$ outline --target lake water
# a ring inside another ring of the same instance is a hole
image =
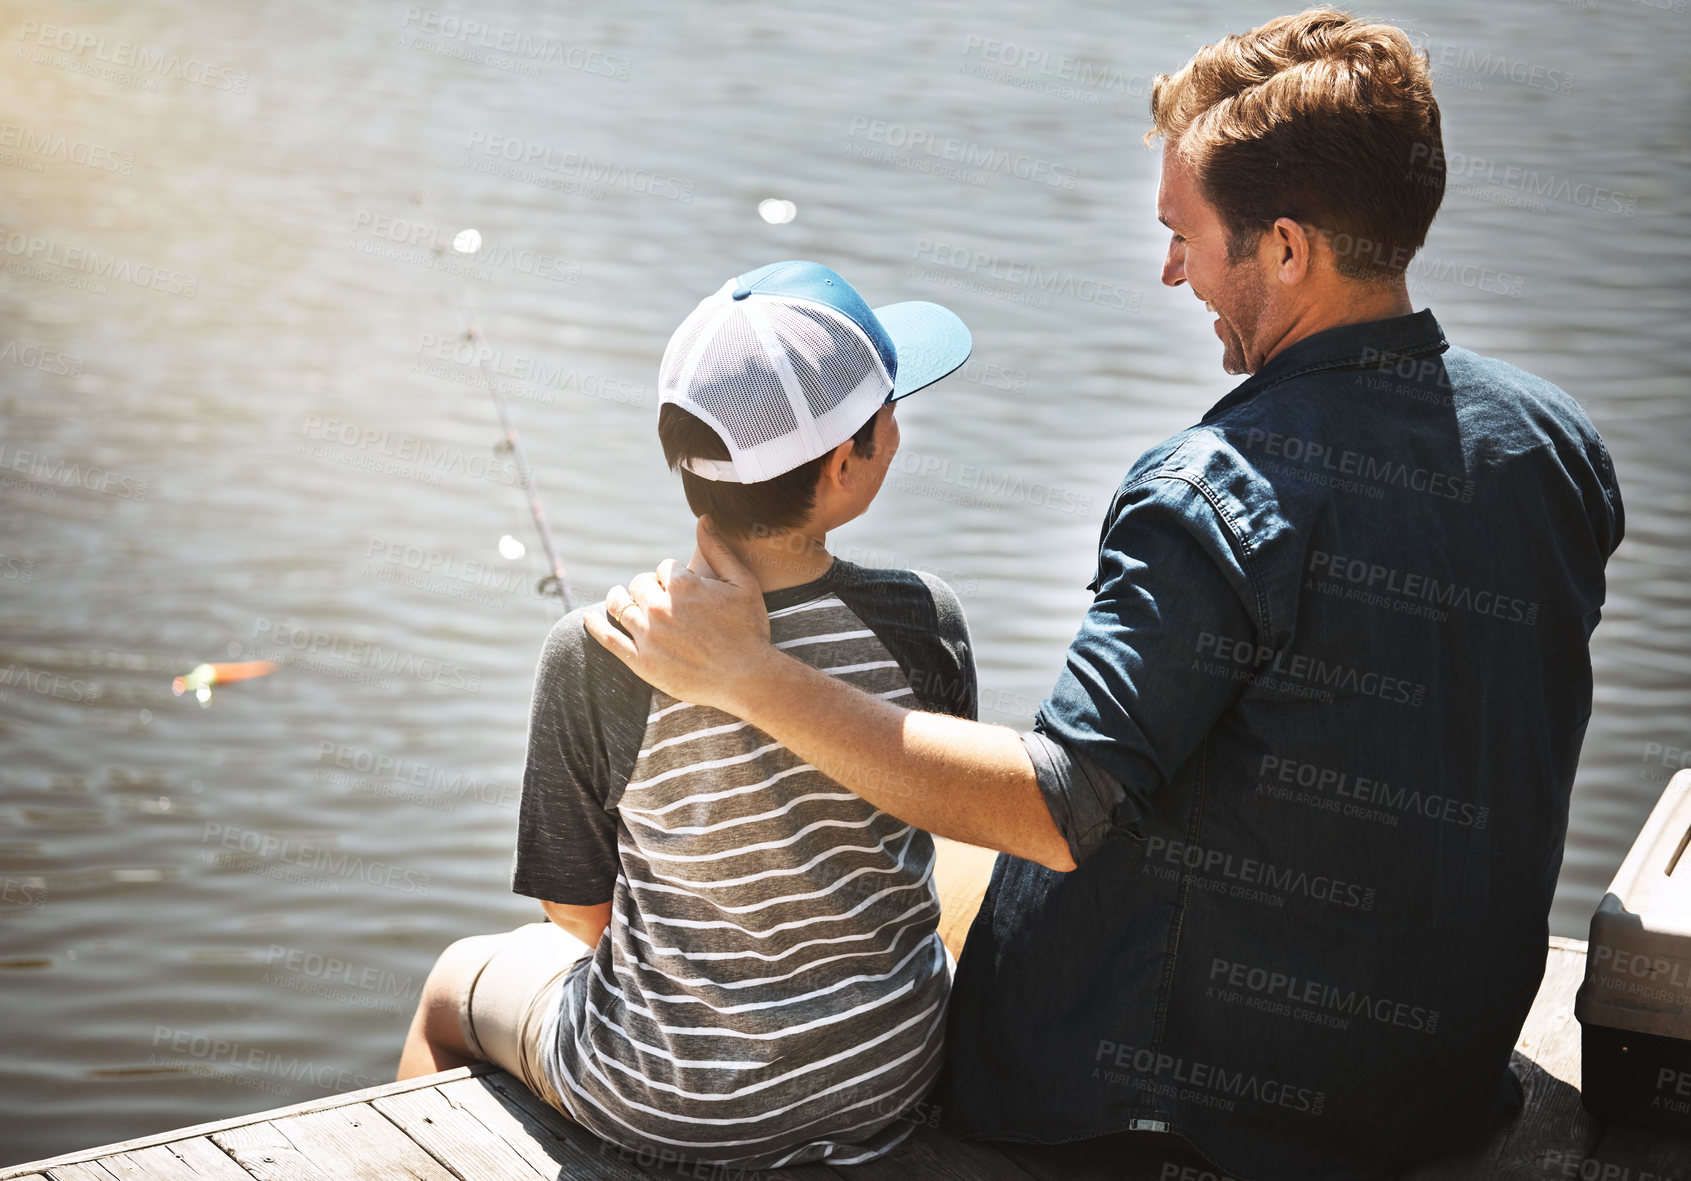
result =
[[[455,350],[459,306],[478,308],[576,589],[587,598],[691,544],[691,519],[654,443],[655,373],[664,340],[697,299],[737,272],[780,257],[813,257],[839,269],[873,301],[941,299],[970,322],[978,347],[968,369],[902,406],[905,446],[881,504],[833,539],[844,557],[938,571],[960,590],[977,640],[987,719],[1027,723],[1083,610],[1102,510],[1140,450],[1191,422],[1230,387],[1208,319],[1187,292],[1156,283],[1166,236],[1153,219],[1157,156],[1141,145],[1148,80],[1206,42],[1276,14],[1262,3],[1191,3],[1144,15],[1079,3],[618,5],[614,9],[502,3],[438,12],[401,4],[88,3],[0,4],[0,670],[0,988],[0,1161],[13,1162],[389,1080],[418,985],[446,942],[537,917],[507,882],[533,663],[559,606],[530,592],[544,566],[486,394]],[[1582,937],[1589,913],[1691,738],[1691,408],[1686,363],[1691,197],[1691,15],[1639,2],[1396,5],[1434,59],[1456,178],[1412,283],[1457,342],[1528,367],[1574,393],[1610,443],[1629,522],[1594,649],[1597,685],[1552,929]],[[281,674],[219,690],[205,709],[169,685],[199,662],[281,655]],[[471,274],[448,274],[436,250],[468,226],[483,237]],[[769,197],[794,203],[795,219],[770,225],[757,209]],[[498,551],[505,534],[529,547],[516,561]]]

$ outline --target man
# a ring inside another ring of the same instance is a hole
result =
[[[538,666],[512,888],[539,901],[551,921],[452,944],[428,976],[400,1062],[401,1079],[486,1058],[516,1075],[550,1105],[616,1145],[685,1165],[730,1164],[741,1172],[819,1159],[848,1165],[881,1156],[905,1138],[941,1066],[950,966],[940,935],[932,837],[832,783],[825,772],[737,720],[657,693],[587,638],[579,609],[554,626]],[[712,513],[774,627],[777,644],[823,676],[880,700],[974,717],[976,680],[966,626],[955,594],[936,578],[834,560],[826,533],[867,511],[900,444],[895,401],[945,376],[967,359],[971,336],[956,315],[922,300],[872,309],[839,274],[814,262],[788,261],[759,268],[726,283],[678,327],[660,365],[659,439],[695,513]]]
[[[1030,734],[890,707],[822,679],[767,647],[758,607],[733,559],[702,533],[717,582],[666,566],[607,596],[628,636],[589,616],[592,633],[654,685],[744,718],[814,763],[850,764],[842,784],[929,831],[1003,851],[960,962],[947,1033],[946,1127],[962,1136],[1056,1143],[1140,1128],[1179,1133],[1230,1175],[1275,1180],[1381,1178],[1476,1135],[1520,1104],[1508,1058],[1542,975],[1570,788],[1592,700],[1588,642],[1604,597],[1604,563],[1623,535],[1623,509],[1607,452],[1587,417],[1564,392],[1513,367],[1449,345],[1430,311],[1412,311],[1403,274],[1443,198],[1443,148],[1426,62],[1399,30],[1319,9],[1212,44],[1152,90],[1153,134],[1164,140],[1157,216],[1173,233],[1161,279],[1190,287],[1213,313],[1226,369],[1250,376],[1193,426],[1147,452],[1130,469],[1105,516],[1092,604]]]

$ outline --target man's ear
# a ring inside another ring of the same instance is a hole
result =
[[[1272,250],[1276,277],[1283,285],[1294,286],[1302,282],[1309,274],[1312,253],[1316,248],[1315,242],[1304,226],[1291,218],[1281,217],[1275,221],[1268,234]]]

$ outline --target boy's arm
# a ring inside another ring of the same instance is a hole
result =
[[[571,905],[541,900],[542,907],[551,921],[590,948],[596,946],[610,922],[612,901],[589,906]]]
[[[578,610],[558,621],[547,638],[536,671],[512,875],[513,891],[540,900],[550,919],[591,946],[606,927],[598,912],[608,912],[619,870],[615,803],[636,762],[650,706],[651,689],[585,635]]]
[[[666,562],[657,575],[635,579],[636,606],[622,610],[623,634],[594,611],[583,616],[588,632],[648,682],[678,698],[719,708],[752,724],[876,807],[935,834],[1006,852],[1066,872],[1075,864],[1040,791],[1031,759],[1014,730],[932,713],[913,712],[871,696],[771,647],[759,587],[724,544],[701,524],[699,547],[723,581],[699,578]],[[672,601],[687,612],[691,626],[677,627],[668,609]]]

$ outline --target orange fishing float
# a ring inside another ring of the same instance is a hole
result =
[[[268,675],[278,670],[278,662],[267,660],[240,662],[203,663],[184,676],[174,678],[172,684],[173,693],[178,696],[190,691],[194,692],[202,703],[209,700],[211,685],[229,683]]]

